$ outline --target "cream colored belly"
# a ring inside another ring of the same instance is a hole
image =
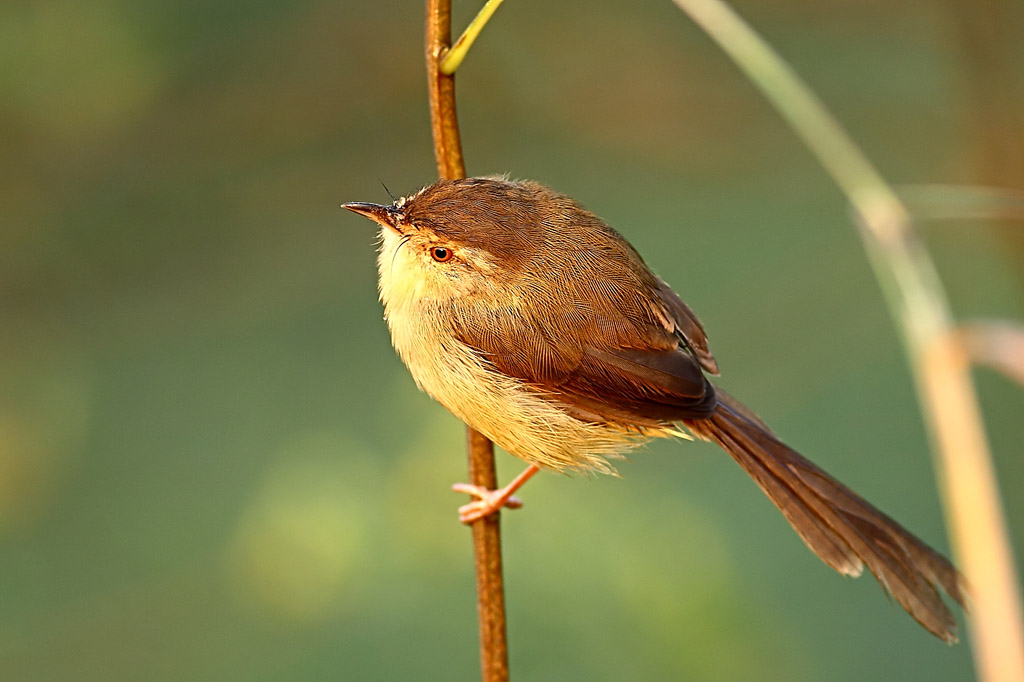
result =
[[[640,435],[615,427],[578,420],[522,382],[494,370],[471,349],[447,335],[447,341],[439,341],[445,334],[434,334],[429,316],[420,314],[411,316],[400,310],[389,309],[387,316],[394,346],[412,374],[418,386],[462,420],[512,454],[531,463],[559,470],[583,470],[614,471],[605,459],[617,457],[637,444]]]
[[[381,296],[394,347],[411,372],[418,386],[457,416],[510,453],[531,463],[559,470],[580,470],[615,471],[606,459],[618,457],[647,436],[660,434],[643,434],[610,425],[583,421],[573,417],[539,392],[520,381],[498,372],[473,350],[457,340],[450,329],[445,306],[453,301],[439,302],[438,297],[463,295],[456,283],[445,282],[446,286],[439,290],[434,289],[436,277],[410,248],[403,248],[405,241],[397,232],[384,227],[378,263]]]

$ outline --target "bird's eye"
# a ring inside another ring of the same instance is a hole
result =
[[[434,260],[438,262],[447,262],[453,257],[453,251],[446,247],[442,247],[438,246],[431,249],[431,255]]]

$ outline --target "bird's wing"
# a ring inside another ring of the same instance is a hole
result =
[[[481,304],[468,308],[456,321],[456,336],[501,372],[524,381],[581,418],[639,427],[657,425],[682,419],[705,417],[713,411],[716,401],[714,389],[701,370],[716,370],[704,333],[695,315],[659,280],[633,283],[646,295],[620,295],[637,288],[609,286],[607,280],[575,281],[562,314],[554,315],[550,309],[533,307],[497,308]]]
[[[657,287],[656,292],[663,306],[664,311],[669,317],[674,325],[676,333],[680,336],[704,370],[715,375],[719,373],[717,363],[709,348],[707,336],[701,323],[697,316],[663,280],[656,278]]]

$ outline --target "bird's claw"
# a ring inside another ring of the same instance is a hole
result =
[[[457,483],[452,486],[453,491],[471,495],[477,499],[458,508],[460,521],[465,524],[470,524],[480,519],[491,515],[497,512],[503,507],[514,509],[522,507],[522,501],[516,497],[512,496],[507,488],[492,490],[479,486],[463,483]]]

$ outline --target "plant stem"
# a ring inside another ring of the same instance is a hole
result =
[[[947,299],[933,262],[914,229],[909,214],[899,198],[812,92],[762,39],[723,2],[716,0],[674,0],[739,66],[813,152],[850,201],[856,213],[867,252],[894,319],[901,328],[935,456],[935,464],[954,546],[968,578],[974,608],[969,623],[973,632],[973,650],[979,678],[988,682],[1024,682],[1024,626],[1021,619],[1021,600],[998,489],[966,352],[956,336]]]
[[[430,114],[433,142],[439,177],[443,179],[458,179],[466,176],[455,104],[454,76],[440,72],[440,61],[449,48],[451,39],[451,23],[450,0],[428,0],[426,20],[426,61]]]
[[[484,6],[469,25],[455,42],[450,49],[445,52],[441,60],[440,69],[443,74],[454,74],[461,64],[468,51],[503,0],[487,0]]]
[[[500,511],[478,520],[472,524],[473,545],[477,585],[481,667],[483,682],[507,682],[509,678],[500,529]],[[493,443],[477,431],[467,428],[470,478],[474,484],[492,490],[498,487],[494,464]]]
[[[500,514],[496,513],[472,523],[472,530],[477,590],[482,682],[505,682],[509,679],[500,533]],[[439,177],[443,179],[458,179],[466,176],[455,106],[454,76],[441,72],[440,62],[451,45],[451,0],[428,0],[426,19],[426,60],[432,136]],[[469,483],[489,489],[497,489],[497,480],[492,443],[480,433],[467,427]]]

